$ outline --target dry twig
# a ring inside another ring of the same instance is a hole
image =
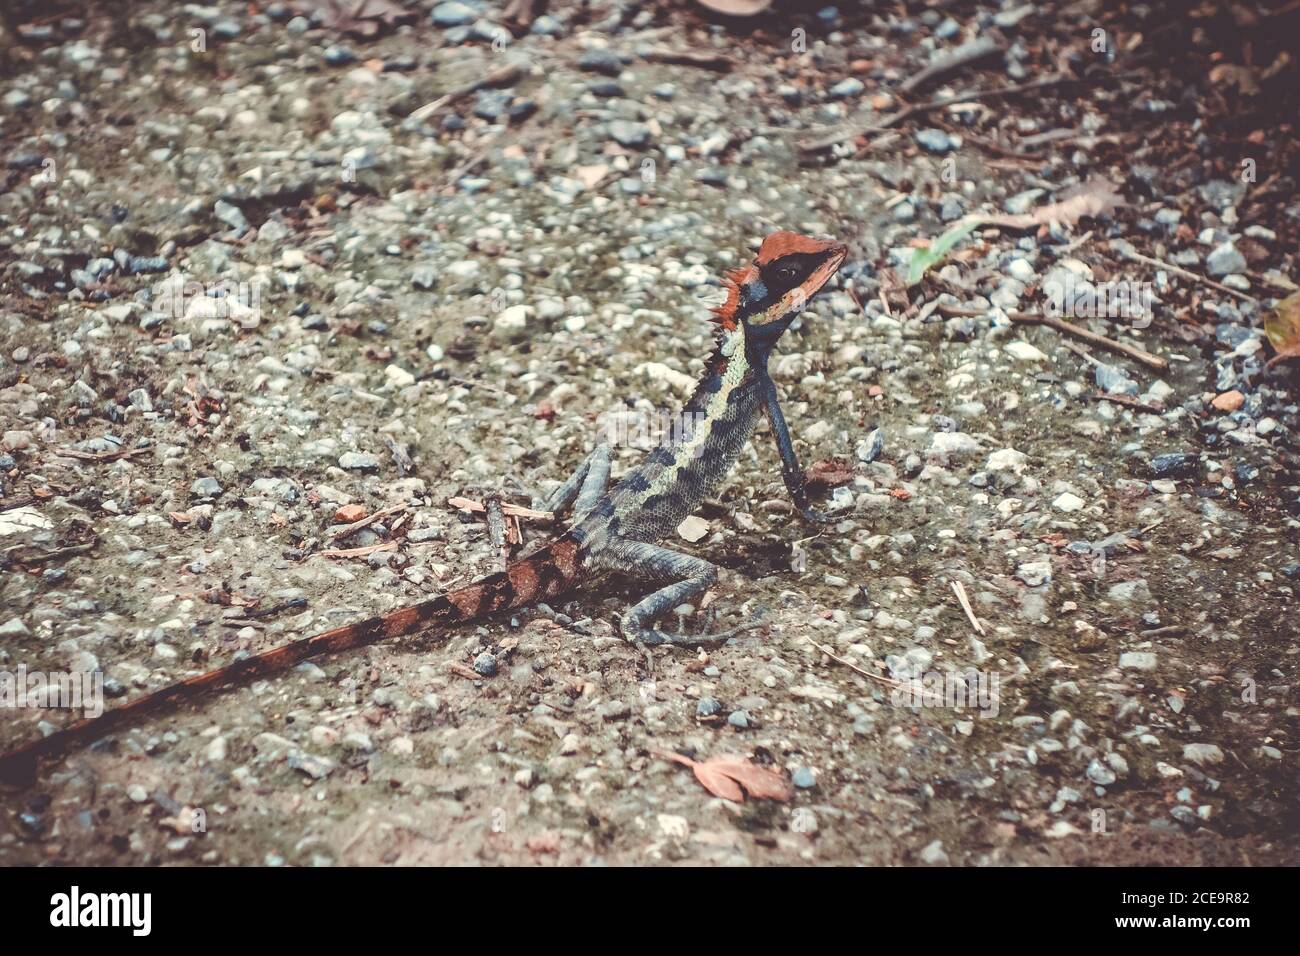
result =
[[[985,633],[982,625],[977,618],[969,601],[963,584],[959,581],[953,580],[951,584],[954,591],[962,608],[975,631],[982,636]]]

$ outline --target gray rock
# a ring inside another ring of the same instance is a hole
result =
[[[355,452],[346,452],[338,458],[338,466],[347,470],[377,470],[380,463],[378,458],[372,454]]]
[[[1183,758],[1202,766],[1208,764],[1212,765],[1221,763],[1224,759],[1224,754],[1221,748],[1215,744],[1205,743],[1190,743],[1183,746]]]
[[[1118,582],[1110,587],[1107,592],[1108,599],[1115,602],[1125,604],[1142,604],[1151,602],[1151,593],[1145,579],[1136,579],[1134,580]]]
[[[195,480],[191,485],[190,491],[193,496],[198,497],[215,497],[219,496],[223,493],[223,489],[219,482],[213,477],[203,477]]]
[[[1140,389],[1137,383],[1128,377],[1121,368],[1103,363],[1095,366],[1095,381],[1099,388],[1108,394],[1121,394],[1135,396],[1139,395]]]
[[[15,617],[10,619],[0,626],[0,639],[9,638],[17,638],[29,636],[30,632],[21,618]]]
[[[722,704],[716,698],[710,697],[703,697],[697,702],[696,713],[697,717],[705,718],[714,716],[721,712]]]
[[[1205,263],[1206,269],[1209,275],[1216,277],[1244,272],[1247,268],[1247,263],[1244,257],[1229,240],[1214,248],[1206,258]]]
[[[621,145],[630,148],[642,148],[650,143],[652,136],[652,131],[646,123],[626,120],[615,120],[609,124],[608,130],[611,137]]]
[[[955,146],[948,134],[942,130],[930,128],[926,128],[917,131],[914,135],[916,142],[925,150],[934,154],[945,154],[952,151]]]
[[[1094,783],[1100,786],[1109,786],[1116,782],[1117,777],[1111,768],[1104,764],[1099,759],[1095,759],[1090,762],[1085,775]]]
[[[1050,582],[1052,578],[1052,569],[1050,561],[1042,561],[1038,562],[1030,562],[1019,565],[1014,576],[1030,587],[1038,587]]]
[[[1123,670],[1132,670],[1146,672],[1154,672],[1158,665],[1157,655],[1153,652],[1137,651],[1121,653],[1119,660],[1119,667]]]
[[[855,77],[850,77],[839,82],[830,88],[828,95],[833,99],[841,99],[859,95],[864,91],[865,85],[862,80]]]
[[[477,19],[478,13],[471,7],[461,2],[443,2],[435,6],[430,15],[431,22],[436,26],[444,29],[449,28],[469,25]]]
[[[598,73],[613,78],[618,77],[622,71],[623,67],[622,60],[614,51],[607,49],[591,49],[582,54],[578,61],[578,68],[584,71]]]

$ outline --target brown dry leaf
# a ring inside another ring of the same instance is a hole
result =
[[[574,175],[588,190],[592,189],[597,185],[609,174],[611,167],[603,164],[595,165],[580,165],[575,168]]]
[[[1211,69],[1209,76],[1210,81],[1217,86],[1234,86],[1243,95],[1254,96],[1259,94],[1260,89],[1255,72],[1252,68],[1242,65],[1225,63],[1218,65]]]
[[[366,516],[366,509],[363,505],[357,504],[348,504],[342,506],[336,510],[334,517],[334,523],[352,523],[358,521]]]
[[[807,485],[831,488],[836,487],[849,483],[856,477],[856,473],[850,465],[840,459],[830,458],[815,462],[808,467],[805,474]]]
[[[651,753],[662,758],[690,767],[701,784],[713,795],[736,802],[744,802],[746,793],[750,796],[787,802],[793,797],[793,788],[781,773],[754,764],[746,758],[737,756],[714,757],[704,761],[696,761],[678,753],[655,749]]]
[[[1115,185],[1103,177],[1095,176],[1082,185],[1063,192],[1059,201],[1041,207],[1031,213],[1020,215],[975,216],[981,223],[1014,229],[1028,229],[1055,222],[1067,227],[1072,226],[1085,216],[1096,218],[1111,211],[1123,201]]]
[[[415,18],[415,12],[389,0],[295,0],[293,7],[305,17],[318,10],[322,16],[323,26],[328,29],[368,38],[376,36],[381,30]]]
[[[1279,302],[1275,309],[1266,317],[1264,325],[1265,332],[1276,353],[1266,364],[1266,368],[1283,361],[1290,359],[1300,358],[1300,293],[1294,293]]]

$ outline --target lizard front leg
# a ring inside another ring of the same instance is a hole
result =
[[[811,523],[833,523],[837,518],[812,508],[807,495],[804,473],[799,463],[785,419],[779,403],[775,384],[764,370],[760,375],[759,388],[765,410],[782,462],[782,477],[793,502],[805,520]]]
[[[610,446],[602,440],[565,482],[539,504],[539,510],[557,513],[574,503],[574,522],[580,520],[598,501],[605,492],[610,472]]]

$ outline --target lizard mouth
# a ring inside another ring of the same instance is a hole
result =
[[[824,264],[818,267],[805,283],[807,296],[811,298],[838,270],[843,263],[847,255],[847,245],[836,243],[828,249],[829,257]]]

